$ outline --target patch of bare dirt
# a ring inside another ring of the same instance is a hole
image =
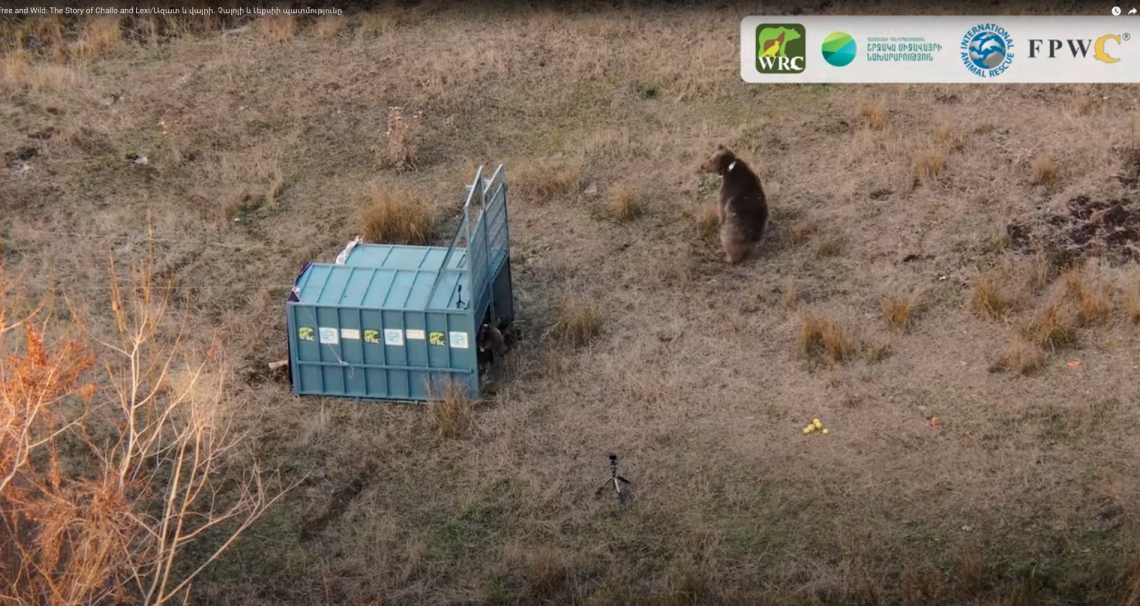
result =
[[[367,465],[351,482],[334,493],[324,514],[318,517],[308,520],[303,524],[300,539],[305,542],[314,538],[330,524],[340,518],[347,510],[350,503],[359,496],[366,486],[368,477],[374,472],[373,466]]]
[[[1092,200],[1085,195],[1068,200],[1066,211],[1061,213],[1045,213],[1029,219],[1010,223],[1006,229],[1010,247],[1020,252],[1043,253],[1056,265],[1064,265],[1083,257],[1101,257],[1117,265],[1132,261],[1140,261],[1140,205],[1126,199],[1110,201]]]

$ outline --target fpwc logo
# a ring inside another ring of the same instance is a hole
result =
[[[802,73],[806,66],[806,35],[804,26],[797,24],[760,24],[756,30],[756,70],[763,74],[795,74]]]
[[[1009,33],[1002,27],[993,23],[978,24],[966,32],[960,43],[961,59],[965,67],[978,77],[991,78],[999,76],[1009,68],[1014,58],[1014,42]]]
[[[1116,47],[1130,40],[1130,34],[1126,32],[1119,35],[1109,34],[1101,36],[1095,40],[1089,39],[1029,39],[1029,58],[1041,58],[1039,56],[1047,42],[1047,54],[1045,58],[1056,59],[1057,53],[1066,47],[1073,58],[1088,58],[1091,49],[1093,59],[1109,64],[1118,62],[1120,59],[1109,54],[1107,44],[1110,40]]]

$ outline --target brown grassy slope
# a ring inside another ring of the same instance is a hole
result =
[[[748,86],[737,76],[738,13],[703,9],[565,16],[521,11],[493,22],[423,7],[354,19],[341,28],[271,28],[273,33],[176,39],[162,46],[125,46],[70,65],[8,55],[0,100],[0,151],[37,150],[24,179],[0,181],[4,262],[46,276],[31,286],[99,304],[108,298],[104,258],[137,252],[152,221],[164,276],[172,277],[195,326],[225,328],[231,355],[249,366],[239,390],[257,451],[293,472],[312,471],[312,481],[266,518],[197,589],[211,603],[523,603],[716,602],[850,603],[862,600],[923,603],[922,587],[948,602],[1016,595],[1033,573],[1035,592],[1078,600],[1121,594],[1138,513],[1137,470],[1135,329],[1122,322],[1082,329],[1081,349],[1051,355],[1038,377],[986,372],[1017,329],[976,317],[969,309],[972,283],[1005,253],[993,230],[1041,205],[1057,208],[1074,195],[1117,196],[1120,186],[1109,179],[1129,135],[1118,126],[1138,103],[1135,86]],[[453,217],[476,165],[499,162],[520,179],[510,210],[522,343],[496,378],[497,393],[479,403],[463,440],[442,440],[424,407],[294,398],[260,369],[284,354],[282,300],[303,261],[330,258],[354,234],[376,188],[413,188],[442,217]],[[697,221],[717,187],[694,169],[721,142],[756,165],[770,195],[775,223],[759,260],[731,270],[720,263],[713,237],[697,241]],[[858,343],[889,343],[893,355],[871,364],[872,352],[820,367],[803,358],[799,334],[808,313],[836,322]],[[606,312],[604,329],[577,347],[558,340],[559,310],[566,300],[593,301]],[[419,169],[397,173],[375,165],[385,152],[389,107],[402,107]],[[593,496],[612,450],[622,456],[621,473],[636,482],[636,500],[626,511]],[[622,188],[646,193],[640,217],[625,223],[598,220],[590,210]],[[882,300],[923,290],[925,311],[904,333],[884,325]],[[1042,153],[1058,167],[1052,187],[1035,184],[1033,160]],[[798,429],[818,416],[830,434],[803,436]],[[144,168],[123,159],[134,152],[149,156]],[[461,32],[466,42],[457,47],[440,32]],[[1030,305],[1015,319],[1028,323],[1038,308]]]

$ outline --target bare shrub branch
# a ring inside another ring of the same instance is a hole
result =
[[[200,353],[184,342],[183,322],[167,326],[167,291],[151,286],[149,263],[132,264],[127,291],[111,262],[113,338],[99,338],[79,319],[64,327],[48,321],[41,330],[20,315],[6,288],[0,288],[0,540],[13,548],[0,558],[0,597],[26,603],[63,604],[135,601],[154,606],[187,598],[192,581],[293,486],[275,489],[277,477],[244,460],[243,435],[235,433],[227,385],[228,367],[216,338]],[[193,562],[185,562],[188,545],[208,535],[219,545]],[[72,318],[84,316],[73,309]]]

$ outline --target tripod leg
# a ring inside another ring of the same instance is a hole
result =
[[[596,492],[595,495],[596,497],[601,495],[604,490],[611,484],[612,480],[605,482]]]

